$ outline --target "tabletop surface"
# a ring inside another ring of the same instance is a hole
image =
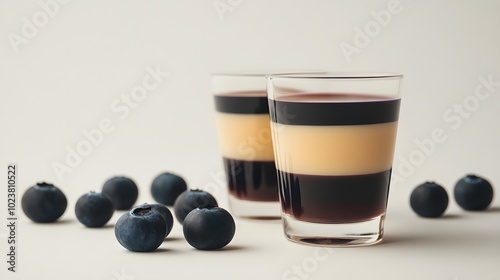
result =
[[[281,220],[256,220],[236,218],[237,231],[233,240],[226,248],[215,251],[200,251],[191,247],[184,239],[181,225],[176,222],[172,231],[160,248],[151,253],[135,253],[127,251],[115,239],[113,226],[123,211],[116,212],[109,223],[101,229],[86,228],[76,220],[71,204],[69,209],[58,222],[51,224],[37,224],[29,221],[23,213],[19,215],[17,233],[18,248],[16,273],[9,273],[7,279],[99,279],[126,280],[155,278],[172,279],[428,279],[451,280],[480,279],[499,279],[500,271],[498,265],[500,258],[500,208],[497,204],[482,212],[467,212],[459,208],[452,201],[444,216],[436,219],[420,218],[412,212],[408,205],[407,193],[395,190],[391,194],[383,242],[373,246],[350,248],[326,248],[301,245],[287,241],[283,235]]]

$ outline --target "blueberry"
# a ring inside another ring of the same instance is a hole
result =
[[[187,185],[184,179],[177,175],[170,173],[162,173],[156,177],[152,183],[151,189],[151,193],[155,201],[164,205],[173,206],[176,199],[180,194],[187,190]]]
[[[67,199],[60,189],[49,183],[41,182],[43,183],[38,183],[34,186],[30,187],[23,195],[21,202],[22,208],[24,212],[32,221],[40,223],[49,223],[55,221],[62,216],[66,209],[67,205]]]
[[[487,208],[493,200],[493,196],[494,192],[492,187],[490,183],[485,179],[475,175],[467,175],[459,180],[456,184],[454,190],[454,195],[455,199],[459,206],[466,210],[477,211],[483,210]]]
[[[110,198],[106,195],[102,193],[89,192],[81,196],[78,200],[75,206],[75,213],[78,220],[85,226],[94,228],[97,227],[101,227],[107,223],[111,218],[114,212],[114,207],[113,203]]]
[[[102,192],[110,197],[114,205],[116,210],[127,210],[131,208],[137,200],[138,194],[138,190],[137,186],[134,181],[129,178],[125,177],[113,177],[105,182],[103,186]]]
[[[448,205],[448,196],[446,190],[441,186],[433,182],[426,182],[416,187],[411,194],[410,201],[411,206],[414,211],[420,216],[425,217],[432,218],[441,216],[445,211]]]
[[[198,208],[190,212],[185,218],[183,226],[183,233],[188,243],[196,249],[205,250],[212,250],[219,249],[227,245],[233,239],[235,232],[235,223],[233,218],[228,211],[219,207],[213,207],[209,208]]]
[[[182,224],[185,218],[188,214],[190,212],[194,209],[199,208],[214,207],[218,206],[216,199],[209,193],[201,190],[188,190],[179,195],[174,204],[174,213],[178,221]]]
[[[165,206],[161,204],[149,204],[145,203],[141,205],[136,207],[140,207],[145,208],[150,207],[152,211],[154,211],[158,212],[165,218],[167,226],[165,234],[165,238],[170,233],[173,227],[173,221],[174,223],[173,217],[169,209]]]
[[[156,250],[161,245],[164,240],[167,226],[165,219],[160,213],[151,209],[151,207],[136,207],[121,216],[116,223],[115,228],[115,235],[119,243],[128,250],[136,252],[148,252]]]

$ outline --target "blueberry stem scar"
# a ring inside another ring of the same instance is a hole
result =
[[[151,208],[149,207],[145,208],[137,208],[133,210],[133,214],[141,216],[150,214],[151,212]]]

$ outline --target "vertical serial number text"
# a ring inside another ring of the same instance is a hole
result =
[[[17,197],[17,189],[16,185],[17,175],[17,166],[14,164],[9,164],[7,167],[7,219],[6,223],[7,229],[7,269],[12,272],[16,272],[17,258],[18,258],[17,251],[17,247],[18,245],[16,235],[17,237],[17,213],[16,209]]]

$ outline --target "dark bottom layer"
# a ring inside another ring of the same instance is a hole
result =
[[[324,223],[344,223],[364,221],[378,216],[385,213],[387,202],[391,170],[373,174],[346,176],[322,176],[295,174],[283,172],[278,170],[279,180],[279,193],[283,212],[293,217],[298,220],[304,221]]]
[[[235,160],[223,158],[230,194],[243,200],[260,201],[278,201],[277,175],[274,161],[247,161]]]

